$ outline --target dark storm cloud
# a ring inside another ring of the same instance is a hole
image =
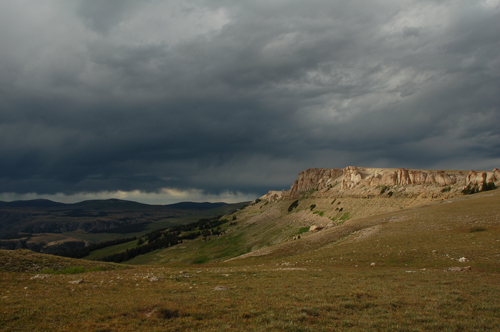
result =
[[[311,167],[344,167],[348,165],[427,168],[491,168],[500,166],[499,126],[500,120],[500,9],[498,1],[370,1],[361,6],[351,1],[256,1],[236,3],[232,1],[43,1],[27,1],[0,3],[0,154],[1,192],[41,194],[112,191],[158,191],[162,188],[199,189],[208,192],[236,191],[263,194],[266,190],[288,188],[300,170]]]
[[[105,1],[79,1],[75,13],[79,17],[83,20],[83,23],[98,33],[108,33],[111,28],[119,23],[123,20],[125,15],[129,14],[133,9],[135,1],[127,0],[109,0]]]

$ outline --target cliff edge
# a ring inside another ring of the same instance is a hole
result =
[[[430,195],[434,197],[447,197],[473,193],[488,190],[500,186],[500,171],[497,167],[491,171],[455,171],[433,170],[419,170],[400,168],[395,169],[383,168],[368,168],[349,166],[343,169],[336,168],[332,169],[313,168],[302,171],[288,191],[271,191],[260,198],[269,201],[274,202],[284,198],[293,198],[309,194],[313,194],[317,196],[337,196],[370,197],[382,195],[399,195],[411,197],[423,195]]]

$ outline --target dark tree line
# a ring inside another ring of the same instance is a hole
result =
[[[165,248],[176,245],[181,241],[177,235],[178,234],[166,233],[165,232],[164,236],[156,238],[153,242],[148,242],[147,244],[139,246],[132,248],[120,253],[104,257],[105,258],[99,259],[102,261],[119,263],[125,261],[129,260],[137,256],[141,255],[160,249]]]
[[[185,225],[182,225],[171,228],[171,230],[180,231],[182,232],[193,231],[197,229],[202,230],[207,229],[211,229],[227,222],[227,220],[225,219],[221,219],[221,215],[218,216],[213,218],[204,218],[200,219],[196,222]]]
[[[186,225],[176,226],[168,229],[158,230],[150,233],[139,239],[137,247],[129,249],[123,252],[105,257],[99,260],[110,262],[120,263],[131,259],[137,256],[145,254],[156,250],[165,248],[179,244],[184,240],[190,240],[195,239],[201,236],[207,237],[207,236],[220,234],[220,225],[229,221],[221,218],[221,216],[218,216],[210,219],[201,219],[196,222]],[[182,232],[192,232],[187,234],[181,236]]]
[[[55,255],[66,257],[75,258],[82,258],[89,255],[93,251],[107,247],[116,245],[136,240],[136,236],[131,238],[126,238],[107,241],[102,242],[81,248],[72,249],[55,253]]]

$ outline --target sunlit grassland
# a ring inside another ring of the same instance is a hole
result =
[[[342,266],[364,265],[374,263],[386,266],[446,267],[457,264],[460,258],[465,257],[469,266],[483,266],[491,271],[500,271],[500,190],[493,193],[458,199],[451,201],[442,201],[430,205],[377,215],[370,217],[346,221],[342,224],[313,234],[305,233],[300,241],[289,241],[273,247],[267,254],[279,257],[293,256],[303,261],[309,257]]]

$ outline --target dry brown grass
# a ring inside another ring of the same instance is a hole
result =
[[[452,273],[437,269],[409,271],[403,268],[390,268],[376,267],[340,268],[324,264],[306,263],[290,268],[287,262],[272,261],[257,261],[243,265],[189,269],[159,268],[144,267],[118,271],[92,272],[79,275],[51,275],[43,279],[30,280],[34,274],[20,273],[0,273],[2,308],[0,312],[1,330],[6,331],[138,331],[186,331],[205,330],[228,331],[246,330],[259,331],[329,331],[333,329],[354,330],[394,330],[405,331],[438,330],[446,331],[495,329],[500,327],[500,305],[496,299],[500,296],[498,274],[476,272]],[[75,285],[68,281],[83,278],[83,283]],[[154,277],[162,278],[155,282],[149,281]]]

